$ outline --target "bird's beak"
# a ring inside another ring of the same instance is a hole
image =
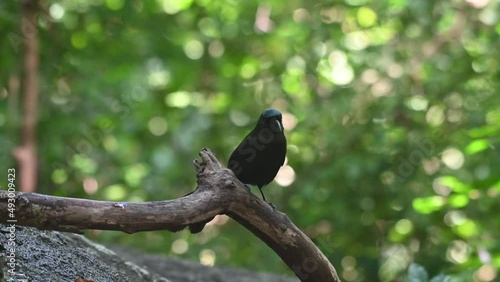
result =
[[[283,132],[283,127],[280,121],[279,120],[275,120],[274,123],[275,123],[274,126],[276,130],[277,128],[276,132]]]

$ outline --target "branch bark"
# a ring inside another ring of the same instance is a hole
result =
[[[301,281],[340,281],[334,267],[309,238],[294,225],[285,214],[273,209],[267,204],[248,191],[229,169],[223,167],[209,149],[202,149],[200,153],[202,161],[195,160],[194,164],[197,170],[198,186],[194,192],[178,199],[166,201],[135,203],[127,203],[99,201],[48,196],[34,193],[11,193],[0,190],[0,223],[7,223],[13,219],[9,217],[9,199],[15,199],[16,203],[14,213],[16,224],[37,227],[37,228],[79,233],[86,229],[117,230],[129,233],[153,230],[169,230],[175,232],[189,227],[192,233],[200,232],[204,225],[219,214],[226,214],[244,226],[272,248],[294,272]]]

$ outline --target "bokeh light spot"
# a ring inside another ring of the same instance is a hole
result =
[[[486,282],[494,281],[498,274],[498,270],[493,266],[489,264],[486,264],[482,266],[474,273],[474,277],[477,278],[477,281]]]
[[[283,126],[285,130],[290,131],[294,129],[296,127],[297,123],[297,119],[293,114],[287,113],[283,113],[282,116],[282,120]]]
[[[475,221],[469,219],[465,219],[462,223],[458,225],[453,228],[456,233],[460,236],[464,238],[469,238],[475,236],[479,233],[479,229]]]
[[[139,185],[143,179],[145,177],[148,175],[150,170],[149,165],[142,163],[136,163],[136,164],[126,167],[124,173],[124,178],[126,182],[129,186],[135,187]]]
[[[445,117],[444,116],[444,110],[442,107],[438,106],[433,106],[427,111],[426,116],[426,120],[429,124],[433,126],[437,126],[443,123]]]
[[[447,250],[446,256],[448,260],[456,264],[462,264],[466,262],[468,260],[470,251],[471,251],[469,245],[465,242],[461,240],[455,240],[450,243]]]
[[[124,186],[120,184],[114,184],[104,188],[104,199],[112,201],[119,201],[124,199],[126,195],[126,190]]]
[[[190,103],[191,101],[190,97],[190,93],[185,91],[177,91],[179,92],[174,92],[169,94],[165,97],[165,101],[167,105],[172,107],[183,108],[187,107]]]
[[[71,37],[71,45],[77,49],[82,49],[86,47],[88,43],[88,41],[86,33],[82,32],[74,32]]]
[[[464,157],[463,153],[459,150],[455,148],[449,148],[444,151],[443,152],[441,158],[444,164],[451,169],[455,170],[460,168],[463,166],[464,162]]]
[[[92,177],[86,177],[83,182],[83,188],[85,192],[89,195],[95,194],[97,192],[98,188],[98,183],[96,179]]]
[[[370,27],[376,24],[377,18],[377,14],[371,9],[367,7],[362,7],[358,9],[357,16],[357,20],[360,26],[363,27]]]
[[[203,56],[204,50],[203,44],[200,41],[196,40],[189,40],[184,46],[184,51],[187,57],[193,60],[195,60],[199,59]]]
[[[150,119],[148,123],[148,128],[151,133],[156,136],[160,136],[166,133],[168,126],[166,119],[162,117],[155,117],[151,119]]]
[[[251,78],[256,74],[257,70],[257,68],[255,64],[251,63],[246,63],[242,65],[240,71],[240,76],[243,78],[247,79]]]
[[[451,227],[462,224],[466,219],[465,215],[462,211],[452,210],[454,211],[449,211],[444,217],[444,223]]]
[[[410,220],[406,219],[401,219],[396,223],[395,228],[396,232],[397,232],[402,235],[406,235],[411,233],[413,230],[413,224]]]
[[[466,0],[467,3],[475,8],[482,8],[489,4],[489,0]]]
[[[65,13],[65,11],[64,7],[57,3],[55,3],[50,6],[49,11],[50,15],[55,21],[61,20]]]
[[[431,197],[426,197],[418,198],[414,199],[412,204],[414,209],[418,212],[424,214],[428,214],[441,209],[444,205],[445,204],[445,200],[443,197],[439,196],[429,196]]]
[[[370,40],[366,33],[361,31],[354,31],[356,32],[352,32],[345,35],[345,46],[349,49],[355,51],[360,51],[366,48],[370,45]]]
[[[189,248],[189,246],[186,240],[182,239],[177,239],[172,243],[171,250],[176,254],[183,254],[187,252]]]
[[[408,104],[410,108],[416,111],[423,111],[427,110],[429,102],[428,101],[426,98],[420,95],[416,95],[411,97]]]
[[[168,14],[175,14],[190,7],[192,4],[193,0],[174,0],[176,1],[170,0],[157,0],[162,6],[164,11]]]
[[[295,172],[291,166],[287,165],[281,167],[275,179],[276,182],[281,186],[286,187],[290,185],[294,182],[296,177]]]
[[[299,8],[293,12],[293,20],[298,23],[304,22],[310,19],[310,15],[309,11],[303,8]]]
[[[223,55],[225,50],[225,48],[222,42],[218,40],[211,41],[208,47],[208,51],[209,55],[215,58],[217,58]]]
[[[52,181],[56,184],[62,184],[67,181],[68,177],[68,176],[67,172],[63,169],[54,169],[56,170],[52,171],[51,177]]]
[[[452,207],[457,208],[461,208],[467,206],[469,202],[469,198],[468,195],[458,194],[454,194],[456,195],[451,195],[448,200],[449,205]]]
[[[214,266],[216,258],[215,252],[212,250],[208,249],[204,249],[200,252],[199,256],[200,262],[202,265],[209,266]]]

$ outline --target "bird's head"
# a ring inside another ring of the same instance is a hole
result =
[[[282,117],[282,116],[281,112],[273,108],[269,108],[269,109],[264,110],[259,119],[258,126],[261,127],[269,128],[274,132],[276,133],[283,132]]]

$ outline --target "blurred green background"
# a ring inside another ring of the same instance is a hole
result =
[[[336,267],[343,281],[426,281],[495,281],[500,265],[500,151],[500,23],[500,0],[435,1],[427,0],[248,1],[168,0],[144,1],[136,0],[46,1],[36,19],[40,34],[40,88],[38,132],[39,173],[38,192],[53,195],[116,201],[150,201],[178,198],[197,187],[193,161],[202,147],[210,147],[224,164],[234,148],[251,128],[264,108],[275,107],[283,112],[289,148],[287,165],[265,190],[267,197],[313,240]],[[117,232],[89,231],[86,235],[94,241],[120,244],[150,252],[197,261],[207,265],[230,266],[294,275],[271,249],[234,221],[221,215],[200,234],[160,232],[150,232],[128,235]],[[20,140],[22,95],[15,95],[16,84],[22,83],[21,9],[19,1],[0,2],[1,61],[0,66],[0,172],[16,166],[12,153]]]

